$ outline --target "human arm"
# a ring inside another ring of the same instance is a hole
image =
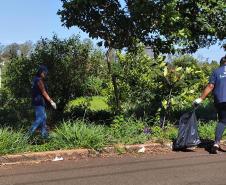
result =
[[[202,93],[200,97],[196,99],[193,103],[197,105],[200,105],[198,104],[202,103],[203,99],[204,101],[205,99],[209,94],[210,93],[212,92],[215,86],[217,80],[217,76],[215,70],[210,77],[209,79],[209,83],[205,88]]]
[[[209,83],[203,91],[200,98],[203,100],[210,94],[208,93],[211,93],[214,88],[214,84]]]
[[[205,99],[209,94],[210,93],[211,93],[214,88],[214,84],[210,83],[209,83],[203,91],[200,97],[198,98],[193,102],[196,104],[200,104],[204,99],[205,101]]]
[[[44,98],[51,104],[54,109],[56,109],[56,103],[51,99],[46,90],[44,84],[42,80],[39,80],[38,85],[39,88]]]

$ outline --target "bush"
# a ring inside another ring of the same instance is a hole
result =
[[[212,121],[207,123],[201,122],[199,123],[198,128],[200,138],[206,140],[214,140],[215,136],[215,134],[216,122]]]
[[[106,144],[105,132],[105,128],[102,126],[98,126],[90,124],[88,124],[80,120],[76,120],[78,121],[70,122],[71,121],[64,122],[51,133],[51,139],[52,145],[56,148],[60,149],[64,148],[68,149],[73,148],[87,148],[100,149],[104,147],[107,143]]]
[[[13,58],[6,66],[6,71],[4,75],[4,86],[15,99],[27,99],[27,102],[31,102],[31,83],[33,78],[37,72],[38,67],[41,65],[46,65],[49,71],[46,83],[48,87],[48,92],[57,104],[58,109],[52,117],[56,120],[62,119],[63,110],[70,99],[80,97],[86,95],[87,87],[93,88],[99,92],[93,85],[92,82],[99,87],[99,82],[97,77],[103,73],[98,71],[101,69],[105,72],[104,56],[102,52],[94,47],[90,40],[81,41],[79,36],[73,36],[67,39],[59,39],[55,34],[52,39],[41,39],[36,45],[29,58],[21,57]],[[91,77],[94,79],[90,82]],[[95,95],[97,92],[94,92]]]
[[[17,153],[22,152],[26,150],[28,145],[27,143],[27,139],[26,138],[22,132],[23,131],[18,131],[16,132],[9,128],[1,128],[0,131],[0,154],[6,154]]]
[[[144,128],[145,130],[146,125],[143,121],[134,119],[132,118],[126,119],[122,116],[115,116],[117,117],[113,120],[113,124],[110,127],[108,133],[109,131],[108,137],[109,143],[113,144],[117,143],[126,144],[134,144],[143,143],[149,139],[149,135],[144,133]]]
[[[156,125],[151,128],[151,138],[158,141],[162,141],[167,140],[172,141],[177,138],[178,130],[175,126],[168,124],[163,130],[160,126]]]
[[[157,118],[162,121],[163,116],[167,121],[171,121],[173,122],[179,119],[181,111],[185,111],[191,108],[192,103],[196,97],[198,97],[201,91],[208,82],[208,78],[213,69],[218,66],[214,63],[204,63],[195,59],[191,55],[186,55],[175,58],[170,62],[167,62],[163,57],[151,58],[147,56],[142,45],[141,44],[136,52],[118,53],[117,71],[114,71],[117,78],[118,91],[120,100],[121,110],[125,113],[142,117],[147,116]],[[211,111],[211,107],[204,107],[212,114],[201,114],[202,119],[212,119],[216,117]]]
[[[25,127],[30,126],[34,118],[34,112],[30,102],[25,101],[27,100],[22,99],[16,100],[18,99],[7,99],[10,101],[7,103],[2,105],[4,106],[0,107],[0,122],[1,126],[8,126],[12,127],[16,129],[20,129]]]
[[[96,95],[96,96],[101,94],[103,87],[102,89],[103,80],[101,78],[93,76],[90,76],[86,81],[85,86],[85,90],[86,94],[90,96],[95,95]]]

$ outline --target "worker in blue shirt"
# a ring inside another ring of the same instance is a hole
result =
[[[49,135],[48,134],[46,126],[46,120],[47,118],[45,108],[46,104],[49,103],[55,110],[56,108],[56,103],[50,98],[48,94],[46,85],[44,81],[45,77],[46,78],[48,71],[46,67],[42,65],[43,66],[40,66],[36,75],[33,80],[32,85],[32,105],[34,106],[35,112],[35,120],[32,125],[30,129],[29,135],[32,135],[35,131],[36,129],[40,127],[41,131],[42,137],[45,138]]]
[[[194,103],[198,105],[199,104],[207,97],[209,93],[213,91],[214,99],[215,106],[217,110],[219,122],[218,122],[215,133],[215,141],[213,146],[211,150],[211,153],[216,154],[219,150],[220,147],[219,144],[226,126],[226,55],[220,59],[220,67],[215,70],[212,74],[209,80],[209,83],[204,90],[200,97],[195,100]]]

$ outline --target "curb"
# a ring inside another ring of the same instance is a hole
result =
[[[90,149],[81,149],[63,150],[51,151],[43,152],[25,153],[13,155],[10,155],[0,156],[0,166],[3,165],[24,164],[33,164],[48,161],[53,161],[72,160],[76,160],[85,158],[90,157],[99,157],[103,155],[117,154],[132,153],[153,153],[159,148],[167,150],[172,150],[172,143],[164,143],[162,144],[158,143],[147,143],[149,144],[127,145],[123,145],[121,144],[115,145],[111,147],[106,147],[101,151],[100,152]]]

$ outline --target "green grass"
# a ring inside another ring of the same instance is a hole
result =
[[[198,129],[200,138],[205,140],[208,139],[214,140],[215,136],[215,132],[216,124],[218,123],[214,122],[210,121],[212,122],[206,123],[200,122],[198,125]]]
[[[117,116],[108,130],[108,140],[110,144],[119,144],[117,143],[124,144],[137,144],[146,142],[149,138],[149,135],[144,133],[144,128],[146,127],[146,123],[140,120],[136,120],[132,118],[126,119],[122,118],[124,117],[119,116],[118,118]]]
[[[27,144],[27,139],[23,133],[22,131],[14,131],[9,128],[1,128],[0,131],[0,154],[6,154],[17,153],[21,152],[26,151],[28,145]]]
[[[88,102],[89,102],[90,105],[87,107],[92,111],[97,111],[106,110],[106,111],[110,110],[110,108],[107,103],[107,99],[106,97],[98,96],[94,96],[92,97],[84,97],[78,98],[69,102],[66,108],[66,111],[69,111],[75,107],[82,106]]]
[[[76,120],[78,121],[71,122],[69,121],[62,123],[62,125],[55,129],[51,134],[51,141],[52,145],[59,149],[66,148],[64,149],[77,148],[85,148],[100,149],[104,147],[107,143],[106,144],[105,134],[105,130],[104,126],[88,124],[80,120]]]
[[[158,125],[154,125],[151,129],[151,139],[162,142],[163,141],[172,141],[177,138],[178,130],[175,126],[169,124],[169,125],[166,126],[165,129],[163,129]]]
[[[32,151],[32,152],[43,151],[48,151],[61,149],[84,148],[88,148],[92,149],[99,150],[106,146],[120,146],[124,144],[140,144],[144,143],[149,140],[153,140],[159,142],[170,141],[174,140],[177,136],[178,131],[176,127],[169,124],[165,129],[161,129],[158,125],[155,125],[150,128],[145,121],[139,120],[132,118],[125,118],[122,116],[116,116],[113,122],[110,126],[102,125],[96,125],[89,122],[78,120],[63,122],[56,128],[50,132],[50,138],[47,140],[43,140],[39,135],[28,139],[25,134],[21,129],[16,131],[9,128],[0,128],[0,155],[25,152]],[[215,132],[216,122],[212,122],[206,123],[201,122],[198,126],[199,135],[201,139],[209,139],[214,140]],[[145,128],[150,129],[150,133],[144,133]],[[226,139],[226,131],[223,137],[223,139]]]

